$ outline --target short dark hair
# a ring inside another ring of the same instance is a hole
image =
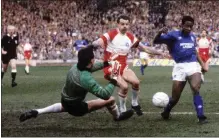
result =
[[[205,29],[203,29],[202,32],[205,31],[206,33],[207,35],[208,33],[209,32]]]
[[[122,19],[130,21],[130,20],[129,16],[124,15],[120,15],[117,19],[117,23],[120,23],[120,19]]]
[[[194,19],[190,16],[183,16],[182,21],[182,25],[185,24],[186,21],[189,21],[193,23],[194,25]]]
[[[82,71],[83,70],[85,70],[87,66],[91,61],[94,57],[94,55],[93,51],[94,47],[93,45],[90,45],[85,48],[81,48],[83,49],[79,50],[78,55],[78,61],[77,65],[78,69]]]

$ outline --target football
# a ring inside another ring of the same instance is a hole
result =
[[[169,97],[166,93],[162,92],[158,92],[154,94],[152,100],[153,105],[157,107],[162,108],[166,107],[169,102]]]

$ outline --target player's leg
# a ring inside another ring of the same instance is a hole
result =
[[[200,52],[200,57],[203,62],[205,67],[206,67],[206,71],[204,71],[206,72],[202,71],[201,78],[201,83],[204,83],[204,76],[207,71],[208,73],[210,60],[209,57],[209,55],[206,55],[202,52]]]
[[[125,112],[127,110],[126,106],[126,102],[128,90],[128,85],[126,81],[125,81],[121,75],[119,75],[117,79],[118,90],[119,102],[120,103],[119,106],[120,112]],[[107,78],[107,81],[110,77],[109,67],[105,67],[107,68],[104,68],[104,74],[105,74],[104,76],[106,80]],[[121,72],[119,73],[122,73],[123,69],[119,71]]]
[[[10,61],[10,59],[5,56],[2,56],[2,68],[1,75],[1,79],[3,79],[4,73],[7,72],[8,65]]]
[[[23,122],[28,119],[35,118],[40,114],[55,113],[57,113],[64,112],[64,108],[63,108],[61,103],[55,103],[55,104],[48,106],[44,108],[37,109],[33,109],[29,111],[27,111],[21,114],[19,119],[21,123],[22,122]]]
[[[209,68],[209,65],[211,60],[209,59],[208,58],[205,64],[206,68],[206,72],[208,72]]]
[[[204,123],[208,122],[205,120],[207,119],[204,114],[203,105],[202,95],[201,97],[200,95],[201,79],[201,73],[197,72],[199,73],[194,73],[194,74],[188,77],[188,79],[191,89],[193,93],[193,100],[195,108],[197,113],[197,117],[198,117],[200,123]]]
[[[206,71],[204,72],[203,70],[201,75],[201,81],[202,81],[202,84],[204,82],[204,76],[206,72],[208,72],[209,69],[210,59],[208,57],[206,57],[206,60],[203,61],[204,62],[204,65],[206,67]],[[205,61],[205,62],[204,61]]]
[[[141,64],[140,71],[141,69],[141,74],[144,75],[144,71],[148,64],[148,63],[147,59],[142,58],[141,60]]]
[[[11,65],[11,72],[12,82],[11,86],[13,87],[17,86],[17,83],[15,81],[17,72],[16,65],[16,59],[11,59],[10,63]]]
[[[29,69],[30,61],[26,56],[25,61],[25,73],[28,74],[29,74]]]
[[[140,82],[136,75],[135,74],[131,69],[125,69],[123,73],[123,77],[126,82],[129,82],[132,86],[132,107],[135,111],[137,114],[138,115],[142,115],[143,113],[139,104],[138,98],[139,96],[139,86]]]
[[[180,98],[182,92],[186,84],[186,81],[173,81],[172,88],[172,96],[170,97],[168,105],[164,108],[164,110],[161,114],[161,115],[163,118],[164,119],[169,119],[169,116],[172,109],[178,102]]]
[[[186,84],[186,66],[187,65],[179,63],[181,64],[176,64],[173,69],[172,76],[173,81],[172,86],[172,96],[171,96],[168,104],[164,109],[164,110],[161,114],[161,115],[163,118],[164,119],[169,119],[170,113],[172,109],[178,102],[180,98],[182,92]]]
[[[8,62],[7,64],[2,63],[2,70],[1,75],[1,79],[3,79],[4,74],[7,70],[8,66]]]
[[[117,83],[119,88],[118,89],[119,103],[120,112],[124,112],[127,111],[126,104],[127,97],[128,91],[128,85],[126,81],[121,77],[123,76],[118,76]]]
[[[108,111],[112,114],[113,118],[115,121],[119,121],[124,120],[129,118],[133,115],[133,111],[131,110],[126,111],[120,114],[118,107],[116,104],[115,98],[111,96],[108,100],[99,99],[88,101],[87,100],[88,108],[88,112],[90,112],[100,109],[104,107],[107,107]]]

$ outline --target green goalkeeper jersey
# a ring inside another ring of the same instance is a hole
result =
[[[87,93],[89,92],[102,99],[109,99],[112,94],[114,90],[115,86],[113,83],[109,83],[107,86],[103,87],[99,85],[91,75],[91,73],[99,70],[103,69],[104,65],[102,62],[98,62],[100,63],[95,63],[91,69],[90,70],[86,70],[80,71],[77,67],[77,65],[75,65],[68,71],[66,81],[61,95],[63,100],[75,102],[79,102],[84,101],[85,98]]]

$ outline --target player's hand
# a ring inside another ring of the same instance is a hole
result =
[[[2,49],[2,54],[5,55],[7,54],[7,51],[3,50]]]
[[[166,53],[162,53],[162,57],[170,59],[171,58],[170,54]]]
[[[168,32],[168,28],[166,27],[164,27],[160,29],[159,32],[162,33],[167,33]]]
[[[120,73],[120,69],[121,65],[117,60],[115,61],[111,61],[111,78],[117,80],[118,77]]]

